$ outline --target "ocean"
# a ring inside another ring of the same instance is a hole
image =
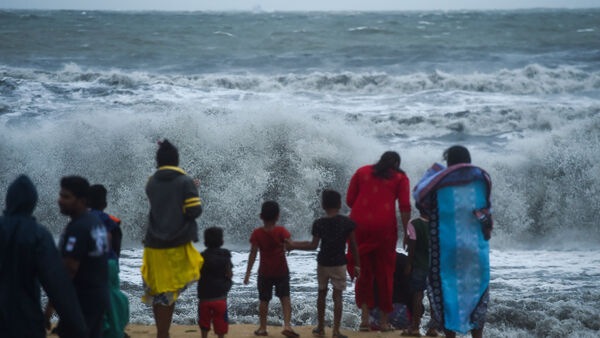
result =
[[[225,228],[226,247],[233,251],[235,284],[230,295],[229,316],[236,323],[257,323],[257,296],[254,279],[248,287],[242,284],[251,230],[259,225],[258,213],[263,199],[276,199],[282,207],[281,221],[296,239],[308,239],[313,218],[320,216],[319,193],[325,186],[345,192],[352,173],[360,166],[375,162],[384,150],[396,150],[402,155],[402,166],[414,185],[432,162],[441,161],[444,148],[461,143],[470,149],[474,163],[486,169],[492,177],[495,229],[491,244],[491,298],[485,335],[491,337],[595,337],[600,335],[600,159],[600,9],[576,10],[533,10],[503,11],[395,12],[164,12],[43,11],[0,10],[0,191],[5,192],[9,183],[20,173],[27,173],[37,185],[41,199],[34,215],[58,236],[66,221],[56,206],[60,177],[76,173],[109,189],[109,212],[121,217],[126,238],[121,267],[122,288],[130,298],[132,323],[153,323],[151,310],[141,303],[141,241],[148,210],[143,186],[155,168],[156,141],[166,137],[179,147],[182,168],[201,181],[200,191],[206,211],[199,219],[200,230],[212,225]],[[297,325],[314,325],[316,313],[315,253],[293,252],[288,256],[292,277],[293,322]],[[174,314],[176,323],[195,324],[195,288],[185,292]],[[351,330],[360,323],[351,284],[345,295],[343,326]],[[271,324],[281,323],[279,302],[271,303]],[[332,321],[331,305],[328,301],[327,320]]]

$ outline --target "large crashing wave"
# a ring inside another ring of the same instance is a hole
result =
[[[496,212],[504,230],[523,245],[542,244],[551,241],[553,248],[577,248],[582,243],[590,243],[600,238],[600,115],[600,111],[596,111],[596,115],[583,123],[563,129],[556,133],[534,140],[521,140],[512,146],[515,155],[504,157],[505,162],[495,162],[493,169],[495,181]]]
[[[259,223],[257,216],[261,201],[274,198],[282,205],[282,221],[296,236],[308,237],[311,220],[319,214],[319,190],[329,186],[344,193],[351,175],[359,166],[376,161],[382,151],[392,148],[401,152],[404,167],[414,184],[430,163],[440,159],[443,149],[454,143],[464,143],[472,149],[474,161],[492,173],[498,245],[510,245],[524,240],[549,239],[567,232],[572,240],[596,241],[600,237],[598,207],[600,105],[595,95],[600,87],[599,74],[568,67],[550,69],[532,64],[524,69],[483,74],[447,74],[443,73],[400,75],[362,73],[257,75],[163,75],[135,72],[83,70],[73,63],[58,72],[0,68],[0,91],[5,99],[0,105],[0,187],[5,187],[20,173],[29,174],[40,190],[40,206],[35,214],[57,234],[66,221],[55,207],[60,176],[77,173],[88,177],[92,183],[103,183],[109,188],[109,210],[123,218],[127,237],[138,244],[146,222],[147,208],[143,185],[153,171],[157,139],[170,138],[180,149],[183,168],[202,181],[201,192],[207,210],[200,220],[201,226],[224,226],[231,241],[244,243],[250,230]]]
[[[189,107],[184,111],[111,112],[87,111],[58,118],[30,119],[1,126],[0,141],[4,145],[0,149],[0,186],[5,187],[19,173],[29,174],[40,191],[40,205],[36,213],[41,221],[49,225],[56,233],[66,221],[59,216],[55,201],[58,195],[60,176],[78,174],[86,177],[93,183],[104,183],[109,191],[109,210],[123,218],[125,231],[131,239],[140,240],[148,208],[143,187],[155,168],[156,141],[163,137],[170,138],[179,149],[182,167],[191,175],[201,180],[200,194],[205,204],[205,214],[200,218],[202,226],[225,226],[230,240],[242,240],[259,222],[258,214],[263,199],[276,199],[282,206],[282,222],[298,232],[308,230],[319,208],[319,195],[322,188],[329,187],[343,191],[349,175],[359,164],[371,162],[383,149],[374,141],[361,136],[357,130],[333,119],[318,118],[308,113],[292,112],[281,109],[261,110],[255,107],[242,112],[205,110]]]

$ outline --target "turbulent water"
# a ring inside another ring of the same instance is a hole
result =
[[[486,332],[491,336],[589,337],[600,335],[600,292],[596,286],[600,271],[600,190],[600,10],[565,10],[363,13],[273,13],[0,11],[0,186],[3,192],[18,173],[27,173],[38,186],[41,201],[35,215],[57,235],[67,220],[56,209],[59,178],[68,174],[80,174],[109,188],[109,211],[122,217],[129,249],[121,263],[124,290],[131,296],[133,322],[151,322],[151,312],[140,304],[140,240],[148,210],[143,188],[154,167],[156,140],[167,137],[180,148],[182,168],[202,181],[200,192],[206,206],[199,227],[218,225],[226,228],[227,246],[234,250],[237,276],[242,275],[247,254],[247,236],[258,223],[257,214],[263,199],[276,199],[282,206],[282,222],[296,238],[308,238],[311,220],[320,214],[318,192],[328,186],[344,192],[354,169],[374,161],[388,148],[401,153],[402,166],[414,183],[432,162],[440,161],[443,150],[456,142],[470,147],[474,162],[492,174],[496,228],[492,246],[492,299]],[[296,323],[314,323],[314,254],[292,254],[292,297]],[[237,282],[232,292],[230,314],[236,322],[256,322],[256,291]],[[194,290],[187,293],[175,320],[194,323]],[[358,319],[350,291],[346,300],[345,327],[356,327]]]

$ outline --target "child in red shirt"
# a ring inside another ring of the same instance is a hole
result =
[[[272,297],[273,286],[275,289],[275,293],[281,302],[283,313],[284,329],[281,333],[287,337],[296,338],[300,336],[291,328],[291,308],[289,283],[290,279],[289,271],[285,255],[285,240],[290,238],[290,233],[282,226],[276,224],[279,218],[279,206],[277,202],[269,201],[263,203],[260,216],[263,222],[263,226],[255,229],[250,237],[251,249],[249,255],[247,269],[243,284],[248,284],[252,268],[256,259],[257,252],[260,252],[260,256],[257,285],[259,294],[259,317],[260,321],[258,329],[253,333],[257,336],[267,336],[267,324],[268,304]]]

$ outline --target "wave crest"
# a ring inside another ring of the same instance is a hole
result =
[[[83,87],[104,86],[110,89],[142,89],[160,85],[179,86],[200,89],[230,89],[265,92],[290,90],[348,92],[357,93],[392,92],[408,94],[429,90],[462,91],[489,93],[502,93],[516,95],[574,93],[600,90],[600,72],[591,72],[571,66],[565,66],[550,68],[534,64],[518,69],[506,69],[491,73],[454,74],[441,71],[423,72],[396,75],[380,72],[342,72],[338,73],[316,72],[305,74],[296,73],[269,75],[246,74],[238,75],[210,74],[184,75],[165,75],[140,72],[125,72],[117,70],[101,71],[85,71],[71,63],[59,71],[53,73],[22,69],[14,69],[0,68],[2,90],[12,90],[15,81],[25,84],[29,81],[40,82],[54,82],[74,91]]]

